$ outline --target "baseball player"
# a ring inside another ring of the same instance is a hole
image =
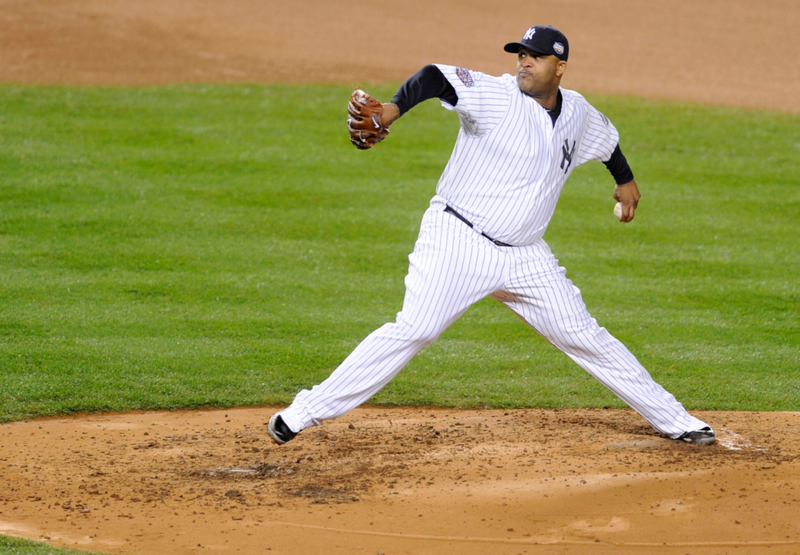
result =
[[[605,163],[617,183],[613,197],[622,205],[621,221],[631,222],[641,196],[632,172],[620,148],[618,132],[609,120],[577,93],[559,86],[569,58],[569,42],[560,31],[547,25],[528,28],[519,42],[506,43],[504,50],[517,56],[516,75],[491,76],[464,68],[437,64],[424,67],[402,84],[390,103],[381,104],[363,93],[378,108],[375,116],[363,126],[351,99],[349,127],[353,144],[364,149],[380,139],[360,129],[384,128],[425,99],[439,98],[444,108],[457,112],[461,124],[456,143],[423,219],[405,280],[406,291],[402,310],[394,321],[371,333],[324,382],[298,393],[291,406],[271,416],[267,429],[275,442],[283,445],[307,427],[340,416],[365,402],[391,381],[416,353],[433,342],[473,304],[489,295],[502,303],[634,409],[657,431],[673,439],[701,445],[715,442],[715,433],[706,423],[689,414],[674,397],[656,382],[628,349],[590,316],[579,291],[566,276],[543,238],[563,186],[576,167],[592,159]]]

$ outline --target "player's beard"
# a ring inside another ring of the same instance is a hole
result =
[[[534,98],[540,98],[546,94],[542,89],[541,84],[537,83],[535,74],[529,71],[521,70],[517,72],[516,78],[519,89],[524,93]]]
[[[558,81],[552,81],[546,84],[539,82],[535,73],[529,70],[523,70],[521,69],[517,71],[516,78],[520,91],[531,97],[541,103],[550,104],[557,93],[558,85]],[[550,110],[550,106],[544,106]]]

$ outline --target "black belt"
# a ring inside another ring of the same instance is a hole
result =
[[[474,228],[473,224],[454,209],[447,204],[443,212],[447,212],[453,215],[463,222],[471,228]],[[502,247],[512,247],[513,245],[508,244],[492,238],[481,231],[481,235],[489,240],[496,245]]]

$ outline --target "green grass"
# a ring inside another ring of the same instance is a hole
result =
[[[1,85],[0,102],[0,421],[74,412],[288,403],[297,391],[320,381],[371,331],[394,317],[401,307],[405,272],[421,218],[452,148],[458,124],[454,115],[428,101],[397,122],[389,139],[375,151],[359,152],[350,145],[344,129],[347,86],[184,86],[131,89]],[[790,115],[621,98],[590,98],[615,122],[644,196],[634,224],[622,225],[612,219],[612,180],[601,163],[579,168],[565,189],[547,238],[599,322],[625,342],[660,382],[691,409],[800,410],[800,325],[798,321],[800,249],[800,117]],[[616,398],[496,302],[482,300],[372,401],[388,405],[529,407],[622,406]],[[395,87],[379,86],[368,89],[389,98]]]
[[[91,555],[96,552],[78,551],[68,549],[56,548],[44,543],[31,541],[24,539],[5,536],[0,536],[0,555]],[[97,552],[96,555],[101,555]]]

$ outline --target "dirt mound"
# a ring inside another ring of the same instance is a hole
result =
[[[699,448],[660,437],[630,410],[559,410],[469,411],[368,408],[301,433],[292,443],[279,447],[269,442],[265,425],[270,409],[104,415],[13,423],[0,426],[0,477],[5,485],[1,500],[0,533],[25,536],[68,547],[138,555],[187,554],[207,552],[266,553],[474,553],[586,553],[653,553],[790,553],[800,553],[800,530],[797,526],[800,497],[800,413],[698,413],[718,430],[719,443]]]

